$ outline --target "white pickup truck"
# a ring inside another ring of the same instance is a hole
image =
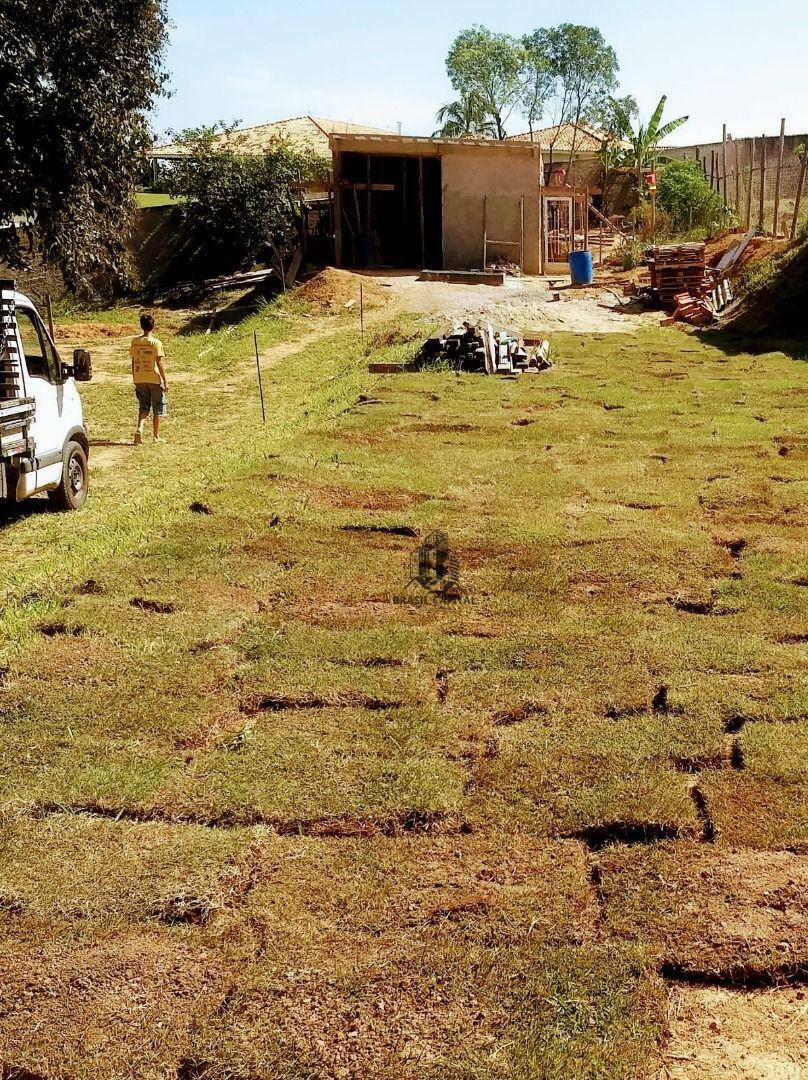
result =
[[[0,501],[15,502],[44,491],[57,508],[66,510],[79,509],[86,500],[89,484],[88,462],[89,443],[76,381],[89,381],[92,373],[89,353],[82,349],[75,349],[72,365],[62,361],[33,303],[16,289],[14,281],[0,279]]]

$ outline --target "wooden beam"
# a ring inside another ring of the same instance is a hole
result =
[[[775,184],[774,209],[773,234],[778,235],[780,197],[781,191],[782,166],[783,162],[786,120],[782,117],[781,121],[777,162]]]
[[[395,192],[397,189],[396,185],[391,183],[373,183],[369,184],[365,183],[348,181],[341,181],[339,186],[345,190],[350,190],[380,192]]]

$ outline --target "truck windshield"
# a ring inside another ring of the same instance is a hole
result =
[[[29,376],[33,378],[40,378],[56,384],[59,380],[58,363],[53,349],[40,327],[38,319],[33,311],[17,305],[16,311],[19,334]]]

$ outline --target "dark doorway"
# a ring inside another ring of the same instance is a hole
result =
[[[415,157],[345,152],[341,154],[339,184],[341,197],[342,265],[357,268],[370,267],[442,269],[442,175],[440,158],[434,157]]]

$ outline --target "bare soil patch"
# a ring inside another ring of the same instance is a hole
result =
[[[124,338],[131,338],[141,333],[139,326],[135,323],[76,322],[72,323],[58,323],[54,330],[56,342],[89,341],[87,342]]]
[[[345,270],[327,267],[308,280],[296,290],[296,296],[316,307],[328,312],[336,312],[352,302],[358,309],[360,301],[360,284],[361,284],[365,308],[376,309],[383,307],[389,301],[389,291],[371,278]]]
[[[721,988],[677,987],[670,994],[668,1013],[668,1033],[658,1080],[803,1080],[808,1070],[808,1012],[805,992],[794,989],[774,989],[762,992],[734,991]]]
[[[94,1076],[110,1080],[117,1077],[171,1075],[178,1047],[184,1044],[194,1023],[214,1010],[223,992],[222,970],[216,957],[202,948],[183,945],[156,934],[132,935],[95,944],[53,940],[48,946],[32,945],[23,939],[0,946],[4,976],[0,988],[0,1060],[49,1076]]]

